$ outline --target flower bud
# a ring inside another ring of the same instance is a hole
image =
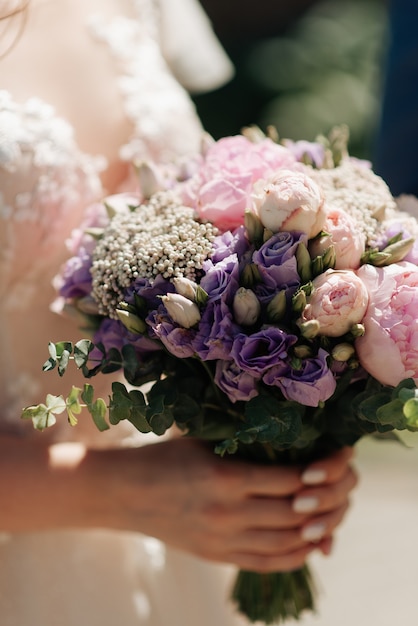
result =
[[[175,287],[177,293],[187,298],[192,301],[195,301],[196,292],[198,285],[193,281],[187,278],[183,277],[175,277],[172,281]]]
[[[139,183],[140,190],[144,198],[148,199],[157,192],[163,189],[163,185],[160,179],[159,173],[155,166],[150,163],[145,161],[135,164],[135,168]]]
[[[307,345],[303,344],[299,344],[299,345],[294,346],[293,351],[296,358],[301,359],[308,358],[312,356],[313,352],[311,347]]]
[[[298,290],[294,295],[292,298],[292,307],[293,311],[297,314],[301,314],[305,307],[307,301],[305,292],[302,290]]]
[[[260,128],[256,125],[250,125],[252,126],[244,127],[241,132],[243,136],[253,143],[258,143],[264,140],[266,136]]]
[[[263,238],[264,228],[260,220],[255,213],[250,210],[246,210],[244,216],[244,222],[248,237],[249,241],[254,244],[258,247],[263,242]]]
[[[250,288],[256,283],[260,282],[261,278],[259,270],[257,264],[251,263],[245,265],[240,275],[240,282],[246,287]]]
[[[323,254],[322,257],[323,268],[325,272],[328,269],[334,269],[334,268],[336,264],[336,254],[335,247],[331,244]]]
[[[234,297],[233,306],[234,316],[237,323],[244,326],[251,326],[256,323],[260,313],[261,308],[260,303],[253,290],[242,287],[237,290]]]
[[[276,323],[280,321],[284,316],[286,312],[287,301],[286,300],[286,294],[285,290],[279,291],[267,305],[267,314],[270,322]]]
[[[323,260],[322,256],[318,256],[313,259],[311,267],[312,269],[312,275],[315,277],[324,272],[324,267]]]
[[[320,323],[316,320],[309,320],[309,321],[298,323],[299,328],[302,336],[307,339],[311,339],[315,338],[318,334],[320,330]]]
[[[346,362],[355,354],[355,350],[353,345],[347,342],[342,343],[338,344],[333,348],[331,355],[336,361],[342,362]]]
[[[177,277],[173,279],[173,283],[175,287],[178,294],[182,295],[192,301],[199,305],[204,305],[208,299],[208,295],[206,291],[199,285],[193,281],[184,277]]]
[[[359,323],[358,323],[351,326],[350,331],[351,335],[356,338],[364,336],[365,332],[365,328],[363,324]]]
[[[296,253],[297,269],[302,283],[310,281],[312,277],[311,268],[311,259],[307,248],[303,242],[302,242],[297,245]]]
[[[401,240],[393,243],[384,248],[382,252],[390,255],[386,263],[387,264],[396,263],[402,261],[405,257],[410,251],[414,245],[415,239],[411,237],[407,239]]]
[[[127,329],[131,332],[137,334],[141,334],[145,333],[147,327],[145,322],[140,318],[134,314],[128,311],[120,309],[116,309],[116,313],[118,318]]]
[[[174,321],[184,328],[189,328],[198,323],[201,317],[198,306],[193,302],[180,294],[174,293],[170,293],[161,297],[161,298],[168,313]]]

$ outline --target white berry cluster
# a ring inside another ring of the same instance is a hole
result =
[[[380,221],[386,217],[387,212],[395,209],[396,205],[392,195],[386,183],[368,167],[353,160],[346,160],[337,168],[313,170],[311,175],[321,187],[325,196],[326,204],[332,208],[340,208],[350,215],[357,223],[358,228],[364,232],[369,243],[373,240]]]
[[[124,291],[138,278],[147,278],[152,283],[156,276],[160,275],[167,279],[182,276],[195,281],[204,263],[211,255],[213,241],[219,231],[210,223],[203,223],[196,221],[193,209],[182,205],[175,195],[169,192],[158,192],[148,202],[129,211],[119,212],[114,216],[98,242],[94,251],[91,271],[93,288],[92,293],[98,304],[100,314],[116,318],[115,310],[123,298]]]

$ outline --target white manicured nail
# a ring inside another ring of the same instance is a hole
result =
[[[301,479],[304,484],[309,485],[314,485],[319,484],[324,482],[327,476],[325,470],[321,469],[308,469],[302,474]]]
[[[319,523],[315,524],[305,527],[302,531],[302,539],[306,541],[313,542],[318,541],[323,538],[326,529],[324,524]]]
[[[293,503],[293,510],[298,513],[308,513],[312,512],[317,509],[319,502],[318,498],[306,496],[307,497],[300,497],[295,499]]]

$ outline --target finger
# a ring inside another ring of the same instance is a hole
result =
[[[227,555],[228,561],[232,563],[241,569],[251,571],[262,573],[277,572],[286,572],[293,571],[302,567],[305,563],[309,554],[320,547],[320,544],[316,545],[307,543],[304,547],[286,554],[269,554],[265,555],[242,552],[233,552]]]
[[[229,543],[231,550],[238,552],[250,552],[254,554],[265,555],[283,555],[287,553],[302,549],[306,546],[307,541],[303,539],[301,530],[279,530],[251,529],[235,534],[230,538]]]
[[[347,502],[331,512],[318,516],[309,521],[301,530],[301,538],[305,541],[315,543],[319,542],[325,538],[331,536],[334,531],[343,519],[349,507],[349,503]]]
[[[352,457],[353,457],[354,451],[352,447],[345,447],[332,454],[310,464],[304,471],[301,476],[301,479],[304,485],[311,485],[318,484],[337,482],[347,470],[347,466]]]
[[[296,513],[305,514],[309,514],[329,511],[342,505],[347,499],[350,492],[354,489],[358,482],[357,475],[353,468],[349,467],[344,476],[337,482],[320,487],[301,490],[292,501],[292,508]]]

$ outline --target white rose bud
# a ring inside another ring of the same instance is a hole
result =
[[[257,321],[261,308],[260,303],[253,290],[242,287],[237,290],[237,291],[234,297],[233,304],[234,317],[238,324],[245,326],[252,326]]]
[[[192,301],[180,294],[176,293],[170,293],[161,298],[169,314],[174,321],[184,328],[190,328],[199,322],[200,318],[201,318],[198,306]]]

